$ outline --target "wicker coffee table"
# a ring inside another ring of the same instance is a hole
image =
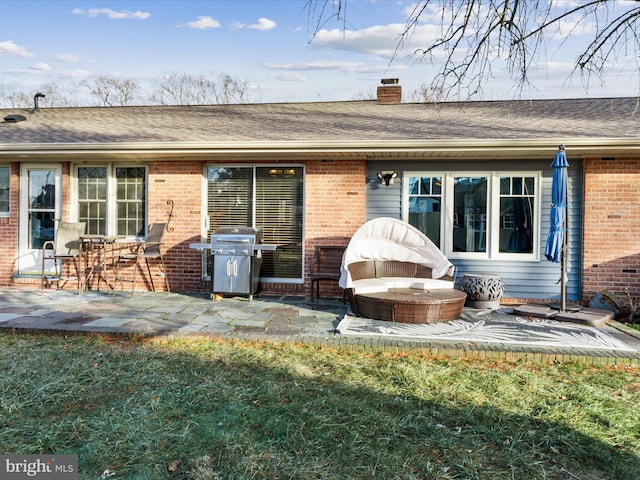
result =
[[[451,289],[422,290],[412,289],[389,289],[388,291],[375,293],[359,294],[355,296],[356,305],[361,316],[378,320],[406,323],[432,323],[445,322],[460,318],[467,294],[459,290]]]

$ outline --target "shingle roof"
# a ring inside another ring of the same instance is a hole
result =
[[[277,142],[281,145],[309,142],[322,143],[384,142],[477,141],[544,141],[552,139],[640,139],[640,116],[638,99],[632,98],[455,102],[449,103],[406,103],[385,106],[375,101],[188,106],[162,106],[43,108],[38,111],[14,109],[0,109],[0,119],[13,113],[27,116],[27,121],[15,123],[0,122],[0,152],[10,144],[14,147],[63,144],[75,146],[85,145],[159,143],[178,145],[195,143],[208,146],[241,144],[248,145],[258,142]]]

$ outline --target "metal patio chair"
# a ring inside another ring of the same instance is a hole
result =
[[[155,287],[149,263],[149,260],[158,260],[162,268],[162,275],[164,275],[166,291],[170,293],[169,283],[162,252],[163,241],[163,236],[166,229],[166,223],[157,223],[151,225],[146,240],[136,245],[132,251],[120,251],[118,254],[115,267],[115,274],[116,282],[128,282],[132,283],[131,295],[133,298],[136,284],[137,273],[141,263],[141,259],[144,259],[146,265],[150,283],[153,291],[155,291]],[[120,268],[127,264],[135,267],[132,279],[128,279],[122,278]]]
[[[85,232],[86,222],[75,222],[59,221],[55,232],[54,241],[47,241],[42,245],[41,294],[44,289],[45,280],[53,281],[57,281],[57,287],[60,288],[60,282],[64,283],[75,280],[78,284],[78,292],[81,296],[83,289],[82,262],[82,241],[80,238]],[[70,274],[69,270],[65,268],[65,262],[71,260],[75,268],[75,276],[69,276],[64,274]],[[49,272],[45,270],[47,260],[53,260],[54,266],[54,272],[52,276]]]

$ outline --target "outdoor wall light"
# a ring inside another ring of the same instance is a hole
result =
[[[394,184],[394,180],[397,176],[398,175],[396,171],[382,171],[377,173],[377,177],[380,179],[381,183],[384,183],[386,187],[387,186]]]

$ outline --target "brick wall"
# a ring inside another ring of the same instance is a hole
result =
[[[19,166],[17,163],[12,163],[11,168],[10,187],[11,191],[10,208],[10,217],[6,217],[0,218],[0,285],[7,285],[11,283],[11,277],[12,273],[16,268],[16,257],[18,237],[18,198]]]
[[[203,162],[150,162],[148,166],[148,223],[170,223],[163,239],[165,244],[163,251],[171,290],[184,292],[209,291],[209,283],[201,281],[202,257],[200,252],[189,248],[189,244],[200,241],[203,214]],[[360,160],[314,161],[306,164],[305,193],[305,284],[272,283],[263,285],[264,293],[280,293],[294,295],[309,295],[309,267],[316,244],[339,244],[346,245],[353,234],[365,220],[366,189],[365,180],[365,162]],[[5,284],[16,282],[11,277],[16,270],[18,226],[18,164],[13,164],[12,169],[12,217],[0,220],[0,283]],[[69,163],[64,163],[63,168],[62,192],[63,196],[62,217],[67,219],[69,210]],[[164,290],[164,284],[159,263],[154,261],[150,263],[156,290]],[[321,296],[341,296],[341,291],[332,282],[321,282]],[[138,273],[136,289],[150,289],[145,265]],[[123,278],[131,278],[133,270],[121,271]]]
[[[271,283],[262,285],[262,291],[266,293],[280,293],[292,295],[309,295],[309,266],[316,244],[347,244],[349,239],[365,220],[365,162],[358,160],[346,161],[323,161],[309,162],[306,166],[305,191],[305,284]],[[200,241],[202,214],[202,178],[203,164],[199,162],[183,162],[179,164],[157,162],[149,165],[149,222],[167,222],[170,207],[166,200],[174,200],[173,214],[169,226],[174,231],[165,233],[165,256],[171,289],[177,291],[209,291],[209,284],[201,281],[201,253],[189,248],[189,243]],[[328,281],[321,284],[321,295],[340,296],[342,292]],[[152,271],[157,288],[163,284],[156,280],[159,270],[157,264]]]
[[[149,167],[149,186],[148,201],[149,223],[169,223],[163,239],[165,244],[163,248],[170,288],[176,291],[202,291],[207,289],[201,280],[201,252],[189,248],[189,244],[201,241],[202,209],[202,178],[203,166],[201,162],[150,162]],[[156,290],[162,290],[164,286],[158,262],[151,263]],[[173,201],[173,211],[169,202]]]
[[[614,160],[586,159],[584,164],[585,180],[583,275],[583,300],[588,301],[600,290],[609,290],[626,299],[628,293],[634,299],[640,298],[640,159],[629,159],[619,158]]]
[[[315,246],[335,244],[346,245],[353,234],[366,220],[366,166],[364,161],[356,160],[346,160],[342,161],[324,161],[309,163],[307,167],[306,189],[305,232],[305,294],[309,296],[309,266],[313,257]],[[335,283],[323,281],[321,285],[320,296],[341,296],[341,291]]]

